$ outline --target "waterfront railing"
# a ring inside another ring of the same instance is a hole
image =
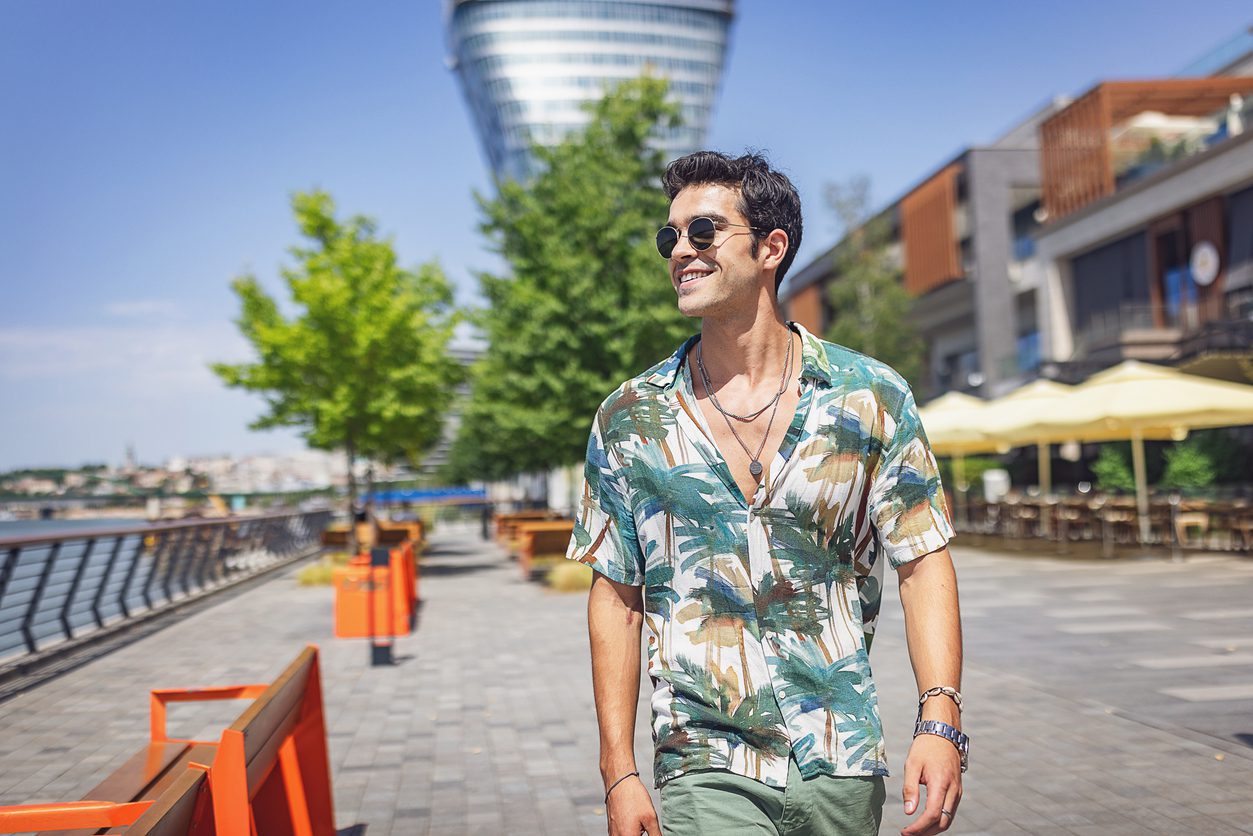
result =
[[[117,530],[68,532],[57,535],[0,539],[0,675],[39,656],[55,652],[311,554],[320,549],[319,536],[332,517],[329,509],[214,520],[157,524]]]

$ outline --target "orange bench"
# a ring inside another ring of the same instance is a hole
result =
[[[179,777],[154,802],[122,804],[89,801],[55,805],[32,805],[20,808],[0,808],[0,832],[10,833],[49,828],[64,836],[66,827],[87,828],[83,832],[94,834],[105,828],[111,828],[108,833],[123,832],[130,836],[215,836],[212,806],[206,767],[198,766],[183,770]],[[124,831],[116,831],[116,827],[125,827]]]
[[[87,834],[106,833],[256,836],[334,836],[335,830],[317,648],[311,644],[270,684],[194,689],[160,689],[150,692],[150,743],[88,794],[90,801],[0,808],[0,833],[19,833],[42,827],[46,832]],[[249,705],[216,742],[173,739],[166,735],[166,707],[168,703],[251,698]]]
[[[565,553],[573,532],[574,521],[567,519],[521,523],[517,528],[518,556],[520,568],[524,579],[531,580],[535,572],[534,558],[538,555],[547,554]]]

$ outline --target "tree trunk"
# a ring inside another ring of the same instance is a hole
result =
[[[363,506],[363,510],[366,521],[370,525],[371,544],[376,547],[380,541],[377,518],[374,512],[374,499],[373,495],[375,483],[373,461],[367,464],[366,476],[365,499]]]
[[[349,527],[348,542],[350,556],[355,556],[358,552],[358,544],[356,534],[355,502],[356,498],[356,484],[354,471],[355,445],[353,440],[350,436],[346,441],[347,473],[347,487],[348,523]]]

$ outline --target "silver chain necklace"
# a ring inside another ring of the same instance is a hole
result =
[[[789,332],[789,343],[785,363],[784,375],[781,379],[781,384],[773,398],[758,410],[747,415],[739,415],[723,408],[717,398],[703,364],[703,347],[698,358],[699,371],[706,389],[712,401],[721,413],[742,422],[751,422],[777,403],[786,389],[788,374],[791,368],[793,343]]]
[[[752,415],[753,418],[758,417],[768,407],[772,407],[765,432],[755,454],[751,452],[739,435],[731,420],[732,416],[742,420],[753,420],[751,419],[733,415],[722,408],[713,391],[712,385],[703,363],[703,343],[697,357],[697,364],[705,389],[716,409],[723,417],[734,438],[750,459],[749,471],[754,478],[759,477],[764,469],[760,461],[760,457],[770,433],[780,399],[786,388],[792,365],[792,351],[793,345],[792,336],[789,331],[789,342],[787,356],[779,390],[770,403]]]

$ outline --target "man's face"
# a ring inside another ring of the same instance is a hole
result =
[[[667,223],[683,233],[668,262],[672,284],[677,294],[679,311],[688,317],[729,316],[756,307],[762,271],[762,248],[755,259],[751,253],[753,239],[747,220],[736,207],[738,195],[735,190],[719,185],[706,184],[685,187],[673,198]],[[703,250],[694,249],[686,234],[688,224],[697,217],[708,217],[716,223],[717,231],[713,245]]]

